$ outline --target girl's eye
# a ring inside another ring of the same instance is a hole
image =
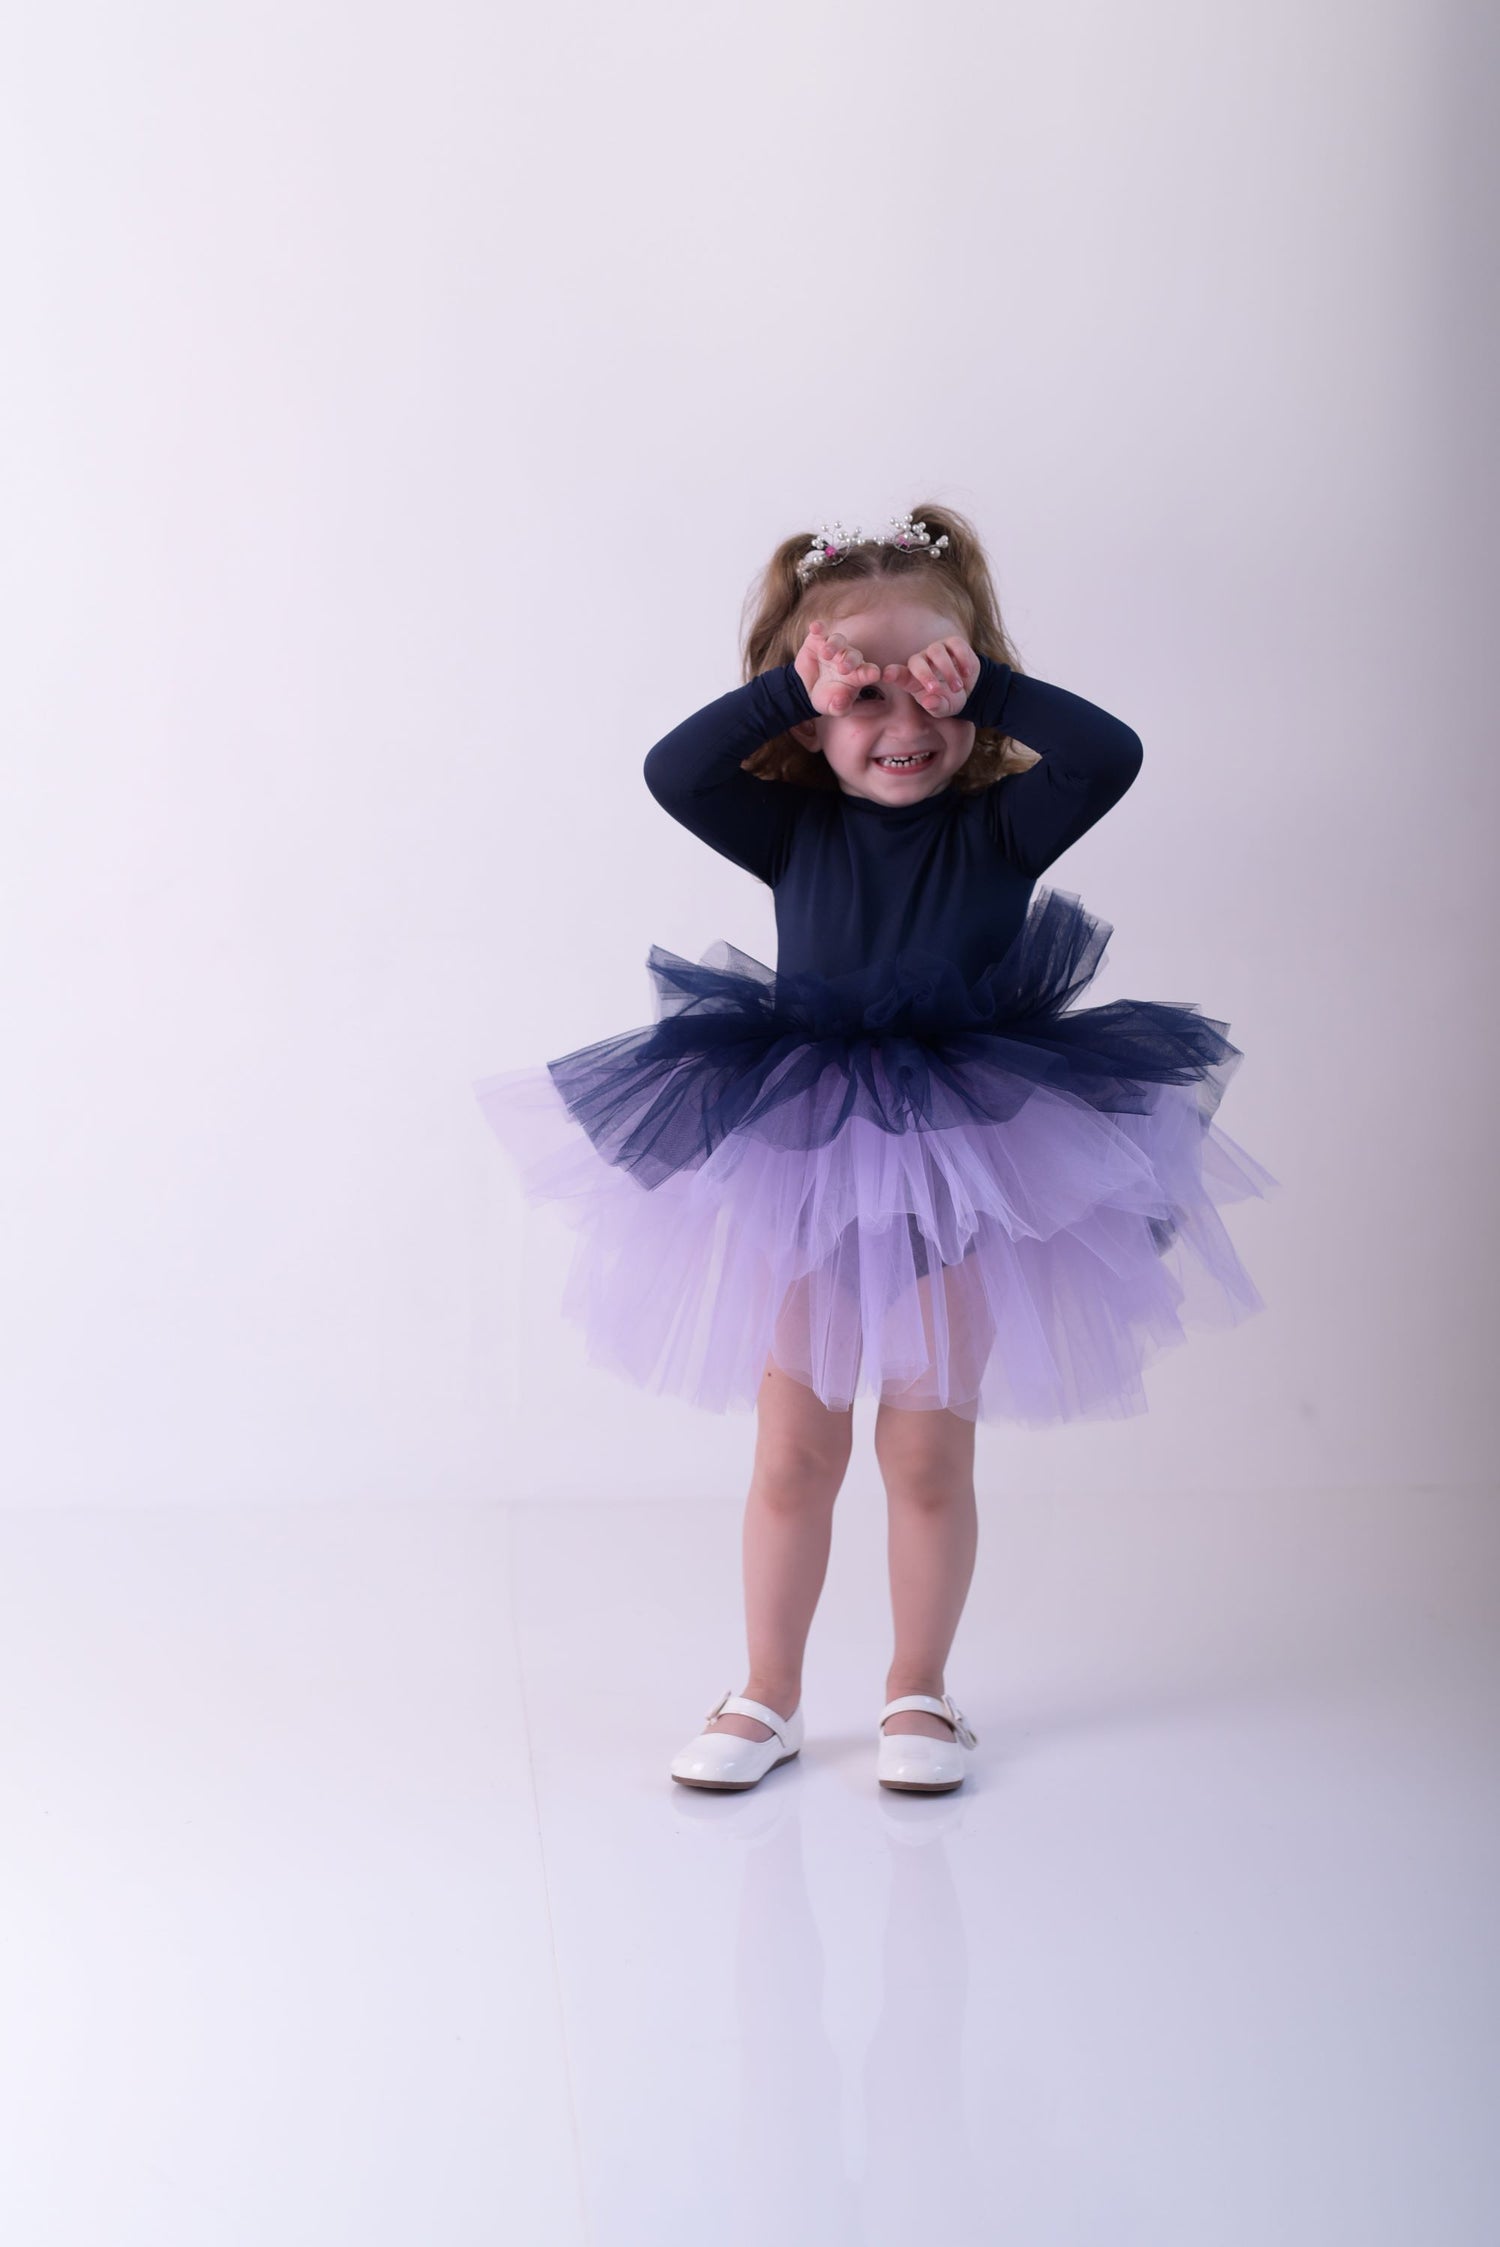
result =
[[[862,701],[868,696],[880,696],[881,688],[873,684],[868,684],[857,691],[856,701]]]

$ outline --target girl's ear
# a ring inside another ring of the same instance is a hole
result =
[[[816,723],[815,719],[805,719],[795,723],[789,730],[790,735],[803,749],[815,753],[819,751]]]

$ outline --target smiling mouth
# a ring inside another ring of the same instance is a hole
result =
[[[882,769],[898,772],[905,772],[923,769],[933,761],[938,753],[936,749],[898,757],[878,757],[874,760]]]

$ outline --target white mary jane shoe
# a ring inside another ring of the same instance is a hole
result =
[[[950,1697],[909,1694],[890,1700],[882,1711],[876,1776],[881,1785],[902,1791],[947,1792],[959,1787],[966,1774],[966,1757],[978,1739]],[[955,1729],[953,1740],[942,1740],[922,1734],[887,1734],[884,1730],[885,1719],[901,1710],[921,1710],[946,1720]]]
[[[670,1765],[671,1778],[685,1785],[724,1790],[742,1790],[754,1786],[773,1768],[797,1755],[803,1743],[803,1720],[800,1706],[789,1718],[756,1701],[727,1692],[708,1714],[710,1719],[728,1711],[755,1719],[773,1729],[769,1740],[754,1740],[726,1730],[704,1731],[679,1751]]]

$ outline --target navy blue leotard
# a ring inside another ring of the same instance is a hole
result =
[[[762,778],[742,768],[755,749],[816,712],[794,665],[770,669],[704,707],[657,742],[644,759],[644,778],[660,806],[711,847],[773,887],[780,972],[835,976],[920,949],[950,961],[968,981],[1002,956],[1023,925],[1036,878],[1125,795],[1142,764],[1142,744],[1131,727],[1083,698],[982,656],[980,677],[958,716],[1013,737],[1039,753],[1040,763],[979,790],[960,790],[954,782],[909,804],[885,804],[860,795]]]

